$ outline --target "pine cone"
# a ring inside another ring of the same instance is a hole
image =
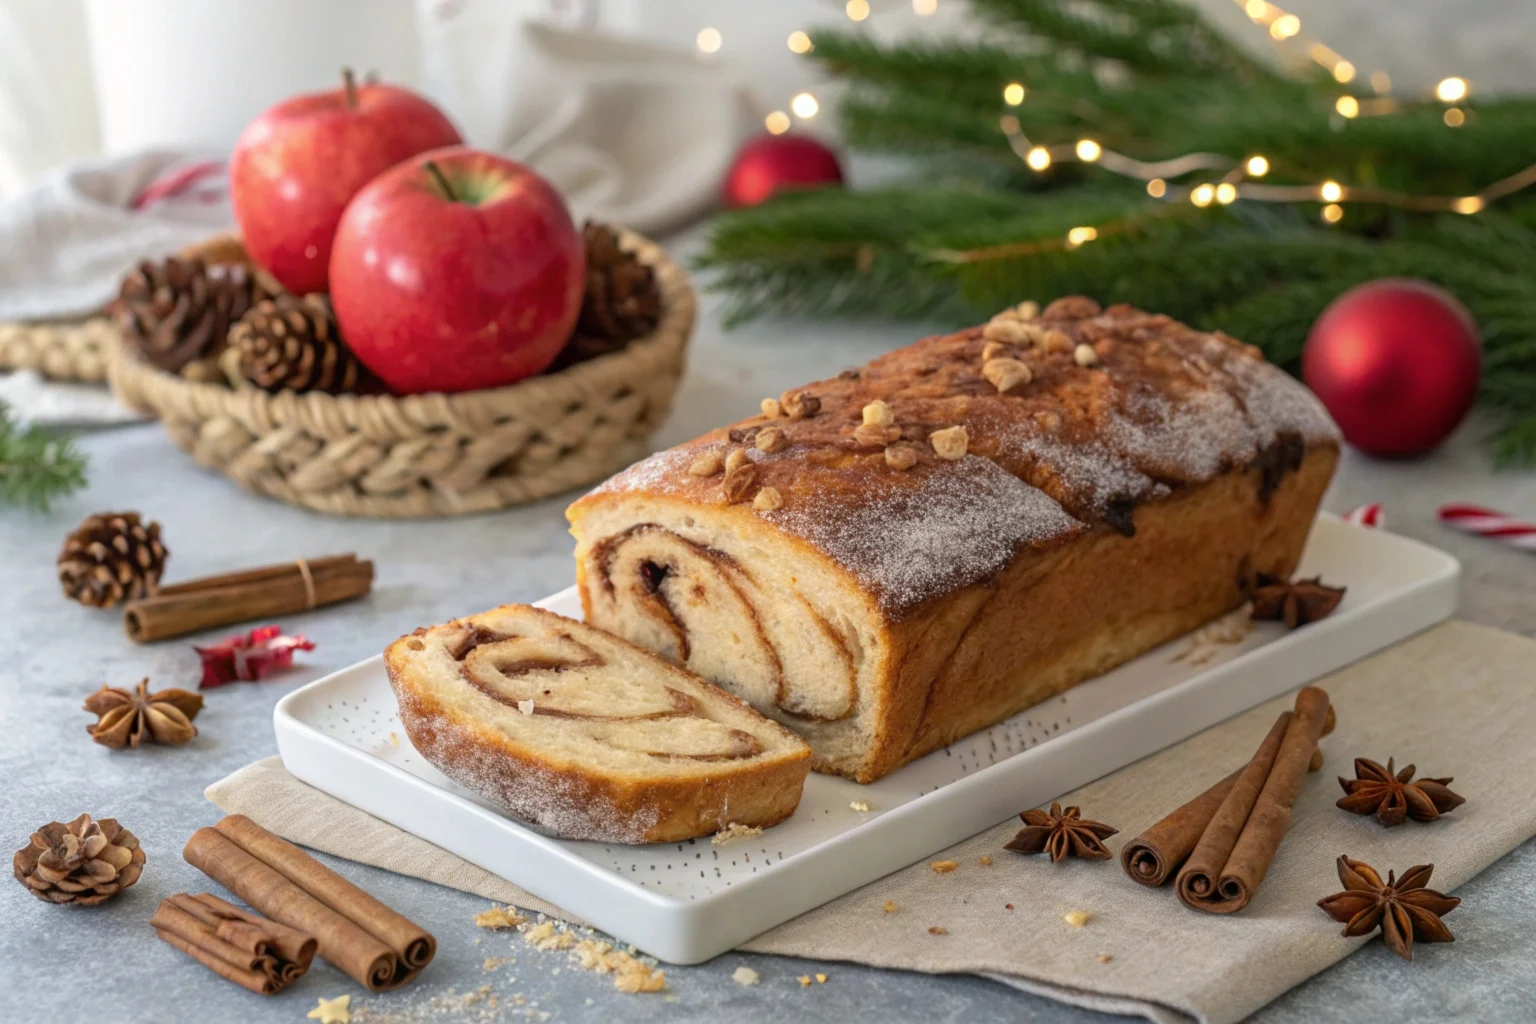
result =
[[[617,233],[607,226],[589,221],[583,227],[587,259],[586,288],[579,318],[574,333],[554,365],[559,368],[622,349],[630,342],[653,333],[661,318],[661,297],[651,268],[620,247]]]
[[[138,881],[145,863],[145,855],[136,837],[112,819],[93,821],[87,813],[68,823],[51,822],[32,834],[29,845],[16,852],[13,859],[14,876],[41,900],[63,904],[95,905]]]
[[[136,512],[101,513],[88,517],[66,540],[57,560],[59,579],[66,596],[88,606],[110,608],[153,592],[163,572],[168,553],[160,539],[160,525],[154,521],[144,525]]]
[[[229,343],[237,349],[240,376],[266,391],[292,390],[297,392],[316,391],[343,393],[358,391],[365,375],[360,363],[341,339],[329,300],[323,294],[299,297],[285,294],[259,302],[231,330]]]
[[[180,373],[193,362],[215,356],[224,347],[229,329],[264,293],[250,269],[242,264],[207,265],[201,258],[170,257],[160,261],[143,261],[124,277],[115,309],[121,332],[147,361],[170,373]]]

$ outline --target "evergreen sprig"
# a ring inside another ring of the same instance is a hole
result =
[[[39,427],[18,425],[5,402],[0,402],[0,504],[14,504],[45,511],[54,499],[85,486],[87,459],[70,440],[52,437]]]
[[[1089,135],[1107,147],[1149,161],[1195,152],[1267,156],[1271,182],[1315,184],[1328,179],[1425,195],[1467,195],[1536,161],[1536,99],[1496,98],[1465,104],[1466,125],[1448,129],[1440,104],[1406,102],[1391,116],[1341,119],[1332,104],[1346,89],[1317,67],[1280,73],[1230,41],[1178,0],[971,0],[989,29],[983,39],[881,44],[848,32],[814,32],[812,57],[848,85],[839,111],[849,147],[911,157],[912,180],[877,189],[794,192],[718,219],[701,263],[728,297],[730,322],[766,315],[883,316],[962,326],[1023,298],[1082,293],[1168,313],[1203,328],[1219,328],[1260,346],[1271,360],[1294,371],[1310,324],[1339,293],[1356,284],[1390,275],[1428,279],[1457,295],[1477,318],[1486,350],[1482,402],[1499,427],[1490,449],[1498,462],[1536,463],[1536,222],[1536,196],[1521,193],[1471,217],[1351,204],[1341,225],[1323,226],[1318,203],[1197,207],[1153,201],[1141,186],[1091,165],[1064,164],[1040,175],[1025,169],[999,129],[1002,85],[1023,81],[1029,96],[1015,112],[1033,143],[1059,145]],[[1099,238],[1074,250],[1063,243],[1067,230],[1094,224]]]

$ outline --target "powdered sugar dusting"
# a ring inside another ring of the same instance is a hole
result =
[[[1007,565],[1021,547],[1070,535],[1085,528],[1043,492],[1019,479],[989,460],[970,455],[960,461],[937,464],[915,489],[893,475],[872,477],[858,507],[836,516],[790,506],[764,517],[820,548],[874,592],[887,612],[907,609],[926,600],[983,581]]]

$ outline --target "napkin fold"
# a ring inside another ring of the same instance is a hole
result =
[[[1150,890],[1127,879],[1116,863],[1021,857],[1001,849],[1020,825],[1013,818],[934,857],[959,862],[959,870],[939,875],[924,863],[902,869],[745,943],[744,950],[936,973],[977,973],[1060,1001],[1167,1023],[1190,1020],[1220,1024],[1239,1020],[1373,939],[1346,939],[1315,901],[1340,889],[1334,859],[1344,853],[1383,871],[1433,862],[1432,888],[1449,892],[1536,833],[1536,802],[1505,797],[1536,785],[1536,707],[1529,667],[1536,659],[1536,641],[1462,622],[1449,622],[1319,680],[1337,709],[1338,729],[1321,743],[1328,763],[1303,786],[1292,826],[1255,900],[1241,913],[1222,916],[1190,912],[1168,887]],[[476,866],[299,782],[270,757],[209,786],[207,796],[226,812],[239,812],[302,845],[569,920],[571,916]],[[1117,854],[1123,843],[1245,761],[1292,697],[1288,694],[1061,797],[1121,831],[1106,844]],[[1452,776],[1466,803],[1437,822],[1391,828],[1335,808],[1338,775],[1351,775],[1354,757],[1415,763],[1426,776]],[[1422,946],[1420,958],[1466,956],[1463,946]],[[1452,933],[1479,908],[1466,903],[1445,920]],[[1063,920],[1073,910],[1093,915],[1081,928]]]

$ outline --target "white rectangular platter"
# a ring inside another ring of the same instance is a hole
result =
[[[1186,637],[866,785],[812,773],[794,817],[761,835],[716,846],[706,839],[644,847],[558,840],[536,833],[442,776],[409,745],[379,656],[307,685],[279,701],[274,713],[278,748],[288,770],[299,779],[479,865],[666,962],[698,963],[823,903],[1241,712],[1447,618],[1455,607],[1459,568],[1453,557],[1411,540],[1323,517],[1315,524],[1299,573],[1349,587],[1345,601],[1331,617],[1289,634],[1277,623],[1260,623],[1237,643],[1203,644],[1194,658]],[[554,611],[581,616],[574,588],[540,602]],[[854,811],[853,801],[868,802],[869,811]]]

